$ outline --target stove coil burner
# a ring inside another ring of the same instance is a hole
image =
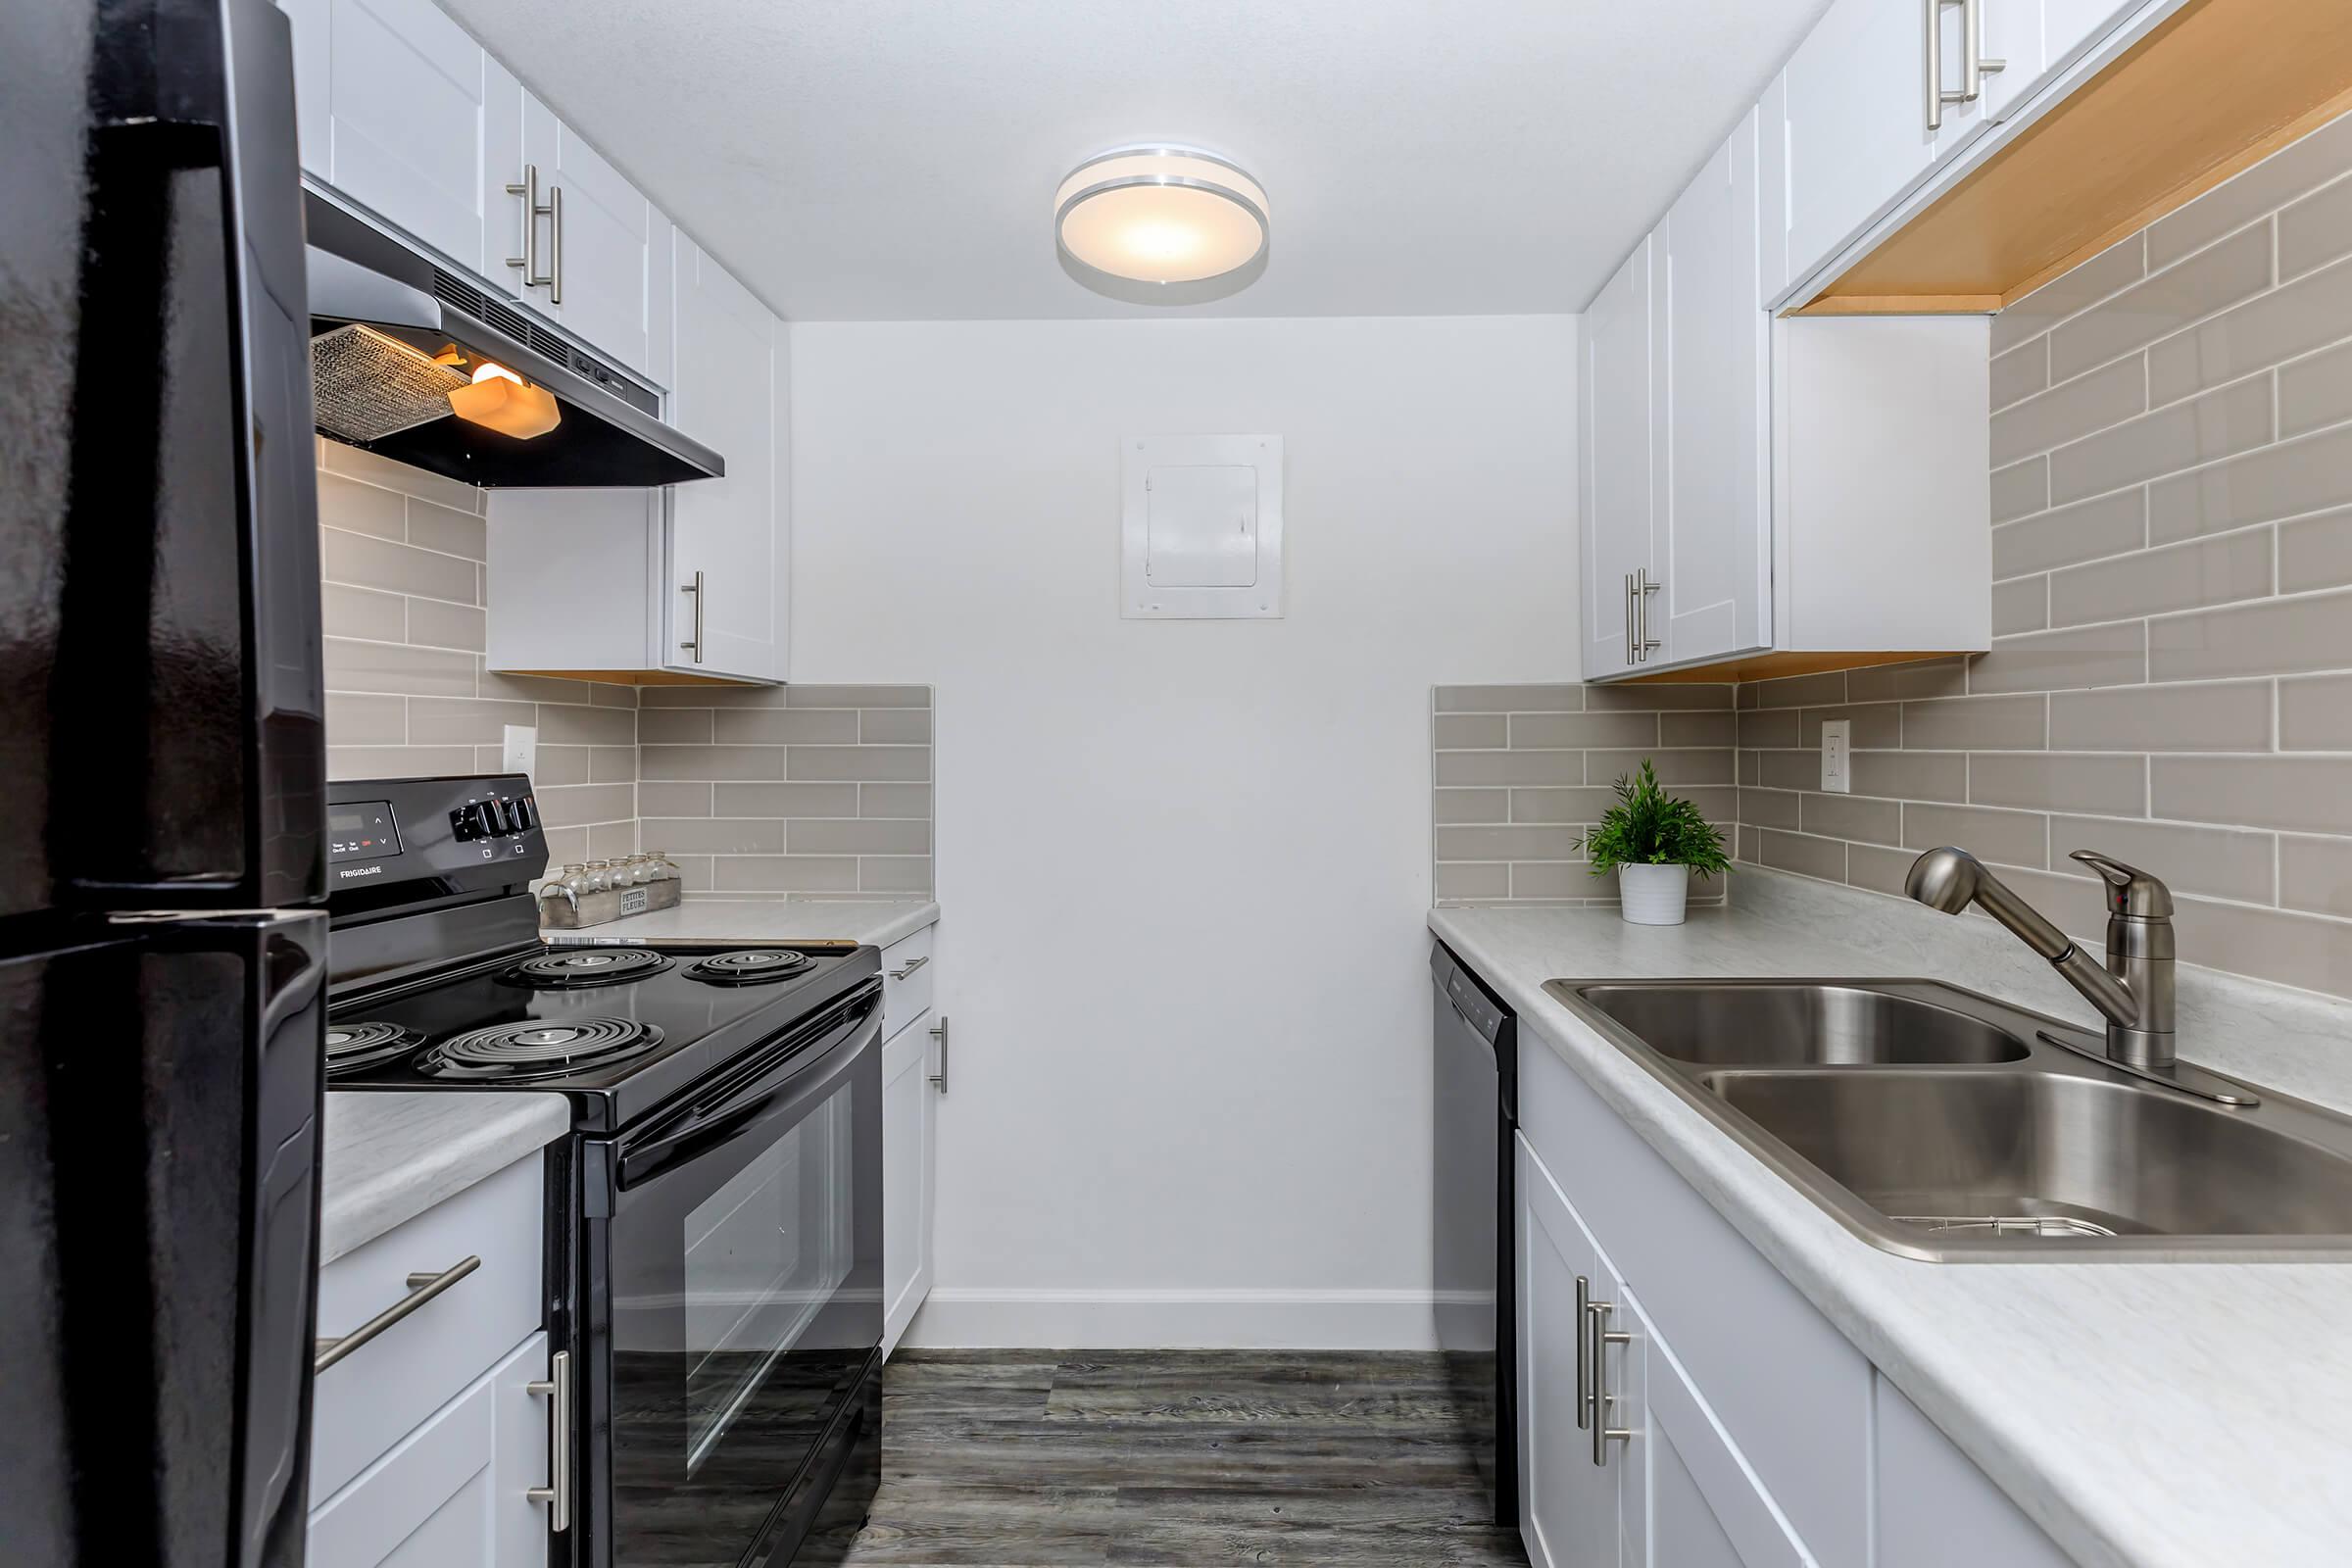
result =
[[[779,949],[734,951],[711,956],[692,964],[685,972],[694,979],[719,985],[742,986],[774,982],[807,972],[815,966],[815,957],[804,953]]]
[[[375,1065],[414,1052],[424,1044],[424,1035],[397,1024],[378,1021],[329,1025],[325,1032],[324,1064],[330,1073]]]
[[[525,959],[501,973],[499,978],[506,983],[541,989],[581,989],[618,984],[649,977],[672,967],[673,959],[649,950],[633,948],[598,948],[550,952]]]
[[[590,1017],[558,1022],[527,1020],[473,1030],[443,1041],[418,1063],[421,1070],[442,1078],[514,1081],[565,1075],[601,1067],[644,1054],[658,1047],[663,1038],[661,1029],[622,1018]]]

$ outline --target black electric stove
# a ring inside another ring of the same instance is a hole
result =
[[[331,1089],[475,1090],[505,1086],[564,1093],[573,1102],[576,1126],[587,1132],[620,1129],[757,1049],[782,1029],[879,974],[879,954],[872,948],[813,947],[724,950],[659,946],[544,948],[536,943],[535,908],[527,946],[511,947],[465,964],[338,996],[327,1022],[327,1073]]]
[[[629,1568],[683,1560],[812,1565],[837,1561],[878,1481],[881,1305],[880,965],[876,948],[834,944],[542,944],[529,884],[547,865],[544,836],[526,778],[503,777],[350,781],[330,785],[330,993],[325,1068],[332,1092],[563,1093],[572,1105],[574,1133],[551,1164],[549,1333],[578,1376],[574,1422],[576,1508],[550,1523],[554,1561],[568,1568]]]

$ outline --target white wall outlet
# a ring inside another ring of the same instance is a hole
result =
[[[535,776],[537,732],[535,726],[506,725],[504,729],[504,748],[502,765],[506,772]]]
[[[1823,720],[1821,734],[1822,791],[1850,794],[1850,741],[1851,721],[1847,719]]]

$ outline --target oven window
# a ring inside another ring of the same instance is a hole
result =
[[[852,1099],[846,1087],[802,1120],[687,1213],[683,1222],[686,1442],[685,1470],[694,1475],[732,1427],[760,1406],[759,1396],[778,1362],[804,1336],[848,1280],[857,1252],[850,1197],[854,1173]]]

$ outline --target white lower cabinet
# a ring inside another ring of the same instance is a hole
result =
[[[317,1377],[312,1434],[308,1561],[316,1568],[543,1568],[549,1559],[550,1503],[528,1494],[552,1484],[551,1466],[567,1447],[552,1429],[551,1385],[570,1375],[550,1352],[543,1301],[546,1205],[544,1160],[533,1154],[507,1167],[325,1265],[319,1280],[318,1331],[325,1340],[353,1336],[346,1352]],[[430,1290],[435,1293],[387,1323],[389,1311]]]
[[[310,1514],[307,1561],[316,1568],[540,1568],[548,1559],[547,1504],[530,1498],[529,1490],[547,1486],[550,1444],[548,1399],[529,1386],[548,1378],[547,1336],[534,1334]]]
[[[1521,1052],[1521,1125],[1516,1153],[1522,1536],[1535,1568],[1940,1568],[1998,1563],[2007,1568],[2058,1568],[2066,1556],[1784,1277],[1537,1036]],[[1597,1451],[1591,1422],[1606,1421]]]
[[[1522,1139],[1517,1149],[1521,1459],[1525,1540],[1535,1568],[1586,1568],[1619,1561],[1620,1513],[1615,1476],[1593,1463],[1588,1400],[1591,1379],[1588,1314],[1580,1308],[1603,1271],[1597,1250],[1569,1204]]]
[[[883,1133],[884,1354],[894,1351],[933,1284],[938,1102],[946,1091],[947,1023],[932,1007],[934,932],[926,927],[882,951],[885,982],[882,1111]]]

